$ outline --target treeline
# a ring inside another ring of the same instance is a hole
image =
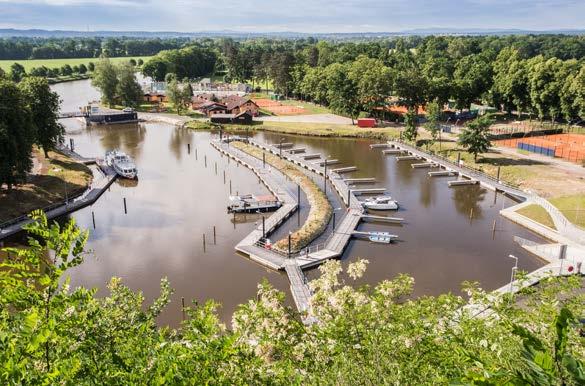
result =
[[[40,38],[31,38],[16,37],[0,39],[0,60],[54,59],[69,58],[96,58],[104,54],[110,57],[141,56],[152,56],[163,50],[180,48],[190,40],[184,38],[162,39],[116,38]]]
[[[458,109],[469,108],[472,103],[488,104],[503,110],[531,113],[541,118],[573,120],[585,116],[585,96],[584,37],[545,36],[537,37],[432,37],[406,38],[388,42],[347,43],[335,44],[323,41],[317,43],[253,41],[241,43],[227,40],[220,47],[227,78],[241,81],[253,79],[260,82],[270,79],[277,92],[331,106],[336,111],[353,116],[364,110],[372,115],[385,106],[390,98],[414,111],[419,107],[434,101],[442,105],[452,100]]]
[[[166,75],[170,73],[175,74],[177,78],[195,78],[211,74],[215,68],[218,56],[215,50],[211,47],[198,44],[194,44],[177,50],[172,50],[162,51],[145,63],[142,69],[144,75],[149,76],[158,81],[163,81]]]
[[[59,101],[59,96],[50,90],[47,80],[39,77],[27,77],[18,84],[0,75],[0,137],[0,188],[5,184],[10,191],[14,184],[23,182],[32,166],[31,156],[33,145],[39,145],[44,151],[46,156],[62,138],[64,128],[58,121]]]

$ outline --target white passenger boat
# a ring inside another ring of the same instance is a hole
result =
[[[379,196],[379,197],[368,199],[362,202],[363,207],[367,209],[378,210],[398,210],[398,203],[389,196]]]
[[[228,206],[228,212],[264,212],[279,209],[283,204],[273,195],[258,195],[246,194],[248,195],[234,196],[229,196],[230,203]]]
[[[114,169],[119,176],[130,179],[136,179],[138,174],[136,166],[132,159],[124,153],[117,150],[112,150],[106,152],[105,158],[106,164]]]

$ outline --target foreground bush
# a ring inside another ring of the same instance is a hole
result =
[[[142,294],[131,291],[115,278],[109,284],[109,297],[95,298],[96,291],[83,288],[71,289],[63,275],[68,269],[81,263],[87,234],[70,223],[61,228],[56,224],[48,226],[45,216],[36,212],[34,223],[27,228],[33,237],[27,249],[7,249],[10,255],[0,264],[0,383],[5,384],[266,384],[444,384],[448,383],[487,384],[582,384],[585,380],[583,369],[585,346],[573,313],[584,314],[585,297],[572,291],[580,285],[579,277],[548,281],[522,295],[518,307],[508,299],[491,299],[472,285],[466,287],[473,301],[489,301],[496,314],[488,319],[474,319],[460,311],[465,300],[451,294],[434,297],[409,298],[414,283],[411,277],[400,276],[371,287],[354,288],[343,281],[340,262],[334,261],[321,266],[321,277],[311,283],[315,292],[311,312],[318,322],[304,326],[295,312],[284,305],[284,295],[265,283],[259,285],[257,298],[239,307],[229,328],[220,322],[215,312],[216,303],[189,307],[187,320],[177,329],[157,327],[156,318],[168,303],[171,290],[168,281],[161,280],[161,296],[150,305],[145,305]],[[346,280],[359,278],[365,271],[368,262],[360,260],[348,266]]]

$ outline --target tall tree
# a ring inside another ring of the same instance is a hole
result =
[[[180,84],[174,74],[169,74],[166,78],[167,84],[166,92],[169,100],[173,105],[178,115],[179,114],[186,109],[191,99],[189,88],[185,85]]]
[[[327,93],[330,106],[333,110],[343,114],[349,115],[353,124],[355,119],[359,114],[361,107],[358,95],[358,90],[356,82],[349,78],[349,64],[334,63],[325,69],[325,74],[327,81]]]
[[[31,154],[32,148],[35,138],[35,128],[32,120],[31,113],[21,92],[14,82],[8,80],[0,79],[0,187],[5,183],[10,191],[13,185],[24,180],[28,171],[32,168]]]
[[[15,82],[17,82],[21,81],[26,74],[26,71],[24,67],[19,63],[15,63],[11,65],[10,70],[10,79]]]
[[[474,155],[474,161],[477,161],[477,156],[488,151],[491,146],[491,143],[489,139],[489,128],[492,122],[490,115],[485,115],[468,123],[459,136],[458,143],[462,146],[466,148],[468,152]]]
[[[471,104],[482,97],[490,89],[492,80],[492,68],[487,58],[482,55],[470,55],[464,57],[457,62],[454,74],[454,95],[458,109],[469,108]]]
[[[64,132],[64,127],[58,122],[58,115],[60,104],[60,100],[59,96],[56,92],[52,92],[46,78],[36,77],[28,77],[22,80],[18,85],[22,93],[28,109],[31,113],[32,121],[35,128],[35,143],[43,149],[45,155],[48,159],[48,151],[53,150],[58,142],[62,140]]]
[[[431,134],[433,141],[437,140],[440,130],[440,123],[442,110],[440,105],[436,102],[431,102],[427,104],[426,111],[427,112],[426,117],[427,120],[425,124],[425,128],[427,128]]]
[[[102,102],[107,104],[110,106],[114,106],[116,94],[118,84],[118,80],[116,68],[107,57],[102,57],[97,64],[95,68],[92,80],[92,85],[100,90],[102,98]]]
[[[377,59],[371,59],[364,55],[360,55],[356,60],[352,62],[349,72],[349,77],[357,86],[358,100],[365,111],[373,112],[376,108],[385,106],[385,100],[391,91],[393,79],[393,74],[389,68],[385,66],[381,60]]]
[[[405,129],[403,132],[403,137],[408,141],[415,141],[418,135],[417,126],[417,110],[413,107],[409,107],[404,117]]]
[[[137,107],[143,99],[143,92],[139,83],[137,82],[133,66],[128,63],[121,63],[117,68],[117,78],[118,80],[116,88],[116,94],[123,106]]]

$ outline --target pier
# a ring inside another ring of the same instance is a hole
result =
[[[356,195],[382,194],[386,192],[386,188],[371,188],[369,189],[352,189],[352,192]]]
[[[116,180],[117,176],[116,172],[109,166],[102,164],[98,161],[97,166],[91,169],[93,174],[93,180],[89,187],[83,191],[75,192],[65,201],[57,203],[45,208],[41,208],[45,213],[48,220],[54,219],[81,209],[91,205],[96,202],[110,185]],[[28,216],[22,216],[15,219],[0,224],[0,240],[4,239],[21,232],[23,227],[32,222]],[[84,158],[76,153],[77,157]],[[94,164],[97,161],[93,159]]]
[[[334,169],[331,170],[331,172],[339,174],[351,172],[356,171],[359,169],[355,166],[348,166],[350,167],[345,167]]]
[[[362,215],[362,220],[367,221],[365,220],[369,220],[373,222],[384,222],[396,224],[401,224],[405,221],[404,220],[403,218],[394,217],[390,217],[373,215],[369,215],[365,214],[367,215]]]
[[[348,184],[356,184],[354,185],[361,184],[370,184],[375,183],[377,182],[375,178],[347,178],[342,181],[346,182]]]
[[[304,155],[303,158],[305,160],[309,160],[314,159],[321,158],[321,155],[319,154],[306,154],[308,155]]]
[[[293,298],[299,311],[304,312],[308,310],[311,293],[302,270],[318,265],[329,259],[340,257],[365,213],[363,208],[355,195],[355,190],[351,189],[346,181],[341,178],[338,173],[327,170],[327,179],[331,182],[331,186],[348,206],[347,212],[334,231],[323,243],[308,246],[298,253],[288,254],[268,248],[262,243],[263,236],[261,226],[255,229],[236,246],[236,250],[268,268],[285,271],[289,278]],[[218,141],[212,141],[212,146],[216,149],[251,169],[275,196],[284,203],[282,207],[271,215],[265,222],[266,235],[271,233],[291,215],[297,208],[297,204],[293,196],[287,193],[283,187],[287,178],[278,170],[272,167],[268,172],[262,169],[262,161],[242,151]],[[325,176],[325,165],[305,162],[307,155],[299,155],[289,152],[284,152],[281,157],[305,169],[308,173],[313,172],[320,176]],[[279,156],[281,151],[279,147],[250,140],[250,144],[272,154]],[[309,322],[308,318],[303,321]]]
[[[425,162],[423,163],[410,164],[412,168],[432,168],[439,167],[440,165],[436,163],[430,162]]]

